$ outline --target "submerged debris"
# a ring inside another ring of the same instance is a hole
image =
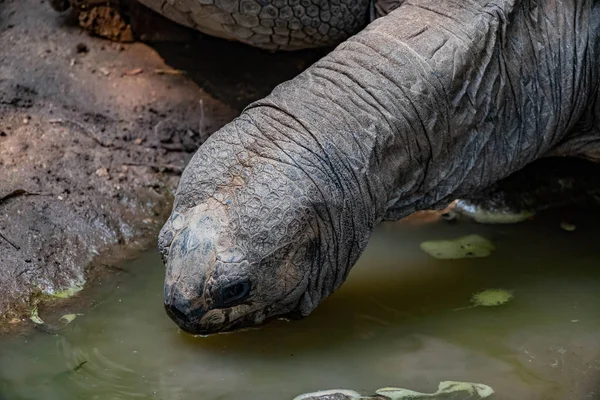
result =
[[[87,364],[88,361],[87,360],[80,362],[78,365],[73,368],[73,372],[77,372],[86,364]]]
[[[66,322],[65,323],[65,324],[69,324],[70,323],[74,320],[76,319],[77,315],[75,314],[65,314],[59,319]]]
[[[433,257],[440,259],[456,259],[465,258],[486,257],[490,255],[495,249],[494,245],[488,240],[476,234],[462,237],[452,240],[426,241],[421,244],[421,249]]]
[[[389,387],[380,389],[376,391],[377,396],[362,396],[357,392],[350,390],[330,390],[311,393],[298,396],[293,400],[399,400],[440,399],[449,399],[449,398],[474,400],[479,399],[484,399],[494,394],[494,390],[489,386],[482,384],[466,382],[448,381],[444,381],[439,384],[437,392],[431,393],[423,393],[407,389]],[[460,397],[456,396],[463,395]]]
[[[337,390],[328,390],[305,394],[295,397],[294,400],[344,400],[365,399],[369,399],[369,397],[362,397],[358,392],[351,390],[345,390],[341,389]]]
[[[83,279],[73,284],[72,286],[60,291],[43,291],[38,297],[34,299],[34,303],[30,311],[30,320],[39,326],[45,325],[44,320],[39,315],[38,304],[42,303],[47,300],[53,299],[68,299],[72,297],[82,290],[86,281]],[[65,326],[71,322],[76,318],[76,314],[66,314],[59,319],[65,321]]]
[[[42,325],[45,323],[44,322],[39,316],[38,308],[36,304],[31,310],[30,313],[30,320],[36,324],[38,325]]]
[[[446,395],[457,394],[461,393],[467,395],[469,399],[483,399],[491,396],[495,391],[487,385],[467,382],[445,381],[440,383],[436,392],[430,394],[422,393],[406,389],[388,388],[379,389],[376,393],[392,400],[414,399],[437,398],[448,398]]]

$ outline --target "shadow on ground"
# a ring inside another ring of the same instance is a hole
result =
[[[165,63],[178,70],[184,71],[186,75],[203,89],[217,99],[222,101],[235,109],[240,110],[251,102],[266,96],[277,85],[294,77],[327,53],[330,49],[305,50],[293,52],[271,52],[250,47],[246,45],[221,39],[195,34],[190,42],[155,42],[150,44],[160,55],[164,59]]]

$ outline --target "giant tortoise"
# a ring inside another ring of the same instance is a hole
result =
[[[198,150],[182,175],[171,215],[160,233],[159,246],[167,268],[164,292],[165,310],[182,329],[193,334],[210,334],[259,325],[269,319],[307,316],[343,283],[366,246],[374,227],[383,220],[397,220],[419,210],[443,208],[455,199],[482,192],[539,159],[555,156],[600,161],[600,0],[403,0],[385,2],[364,0],[140,0],[171,18],[205,32],[267,48],[291,49],[344,42],[297,77],[276,87],[268,97],[250,104],[241,115],[211,136]]]

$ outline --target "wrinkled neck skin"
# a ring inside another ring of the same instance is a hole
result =
[[[278,167],[272,178],[300,190],[317,217],[311,229],[319,240],[319,254],[306,281],[307,289],[296,309],[305,316],[322,300],[340,286],[364,249],[375,225],[382,220],[397,220],[417,210],[443,207],[459,196],[484,188],[558,147],[585,112],[598,88],[598,6],[591,1],[496,1],[479,0],[463,1],[409,1],[387,16],[379,19],[293,80],[278,86],[270,96],[249,106],[240,117],[212,136],[196,155],[184,173],[177,196],[174,213],[184,212],[233,179],[230,171],[244,165],[267,163]],[[284,204],[298,193],[283,190],[278,204]]]

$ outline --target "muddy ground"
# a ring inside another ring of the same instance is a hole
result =
[[[157,232],[170,210],[172,195],[184,166],[198,146],[213,132],[236,116],[247,103],[266,94],[277,84],[294,76],[322,55],[324,51],[274,54],[174,27],[172,34],[143,36],[160,42],[119,44],[91,36],[80,28],[69,13],[56,13],[43,0],[0,0],[0,294],[0,319],[5,327],[27,319],[34,302],[45,294],[56,294],[110,271],[110,265],[154,245]]]

